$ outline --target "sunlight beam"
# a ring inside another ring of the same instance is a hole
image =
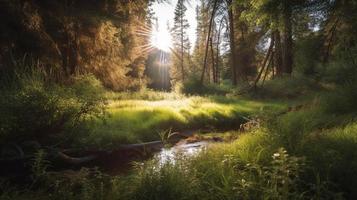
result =
[[[172,48],[172,43],[171,34],[170,34],[168,29],[166,28],[158,27],[157,30],[153,30],[151,34],[152,34],[151,39],[151,44],[155,47],[161,50],[166,52],[170,52],[171,46]]]

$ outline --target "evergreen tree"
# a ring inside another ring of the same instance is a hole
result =
[[[185,79],[185,71],[184,66],[185,52],[191,51],[190,50],[190,42],[188,37],[187,30],[189,28],[189,24],[187,19],[185,18],[185,14],[187,10],[187,8],[184,4],[184,0],[178,0],[175,10],[174,25],[171,31],[172,31],[174,50],[174,54],[176,55],[176,59],[174,60],[173,77],[171,77],[175,80],[181,79],[183,82]],[[180,72],[181,70],[181,75],[179,78],[177,75],[179,70]]]
[[[191,69],[194,76],[198,77],[202,71],[202,65],[204,57],[205,49],[205,43],[207,35],[207,26],[209,19],[208,12],[208,8],[206,3],[205,0],[200,0],[200,5],[196,7],[196,18],[197,22],[196,33],[196,40],[193,52],[193,69]]]
[[[116,90],[137,89],[145,83],[143,74],[145,61],[147,53],[144,48],[149,43],[148,26],[150,16],[149,1],[145,0],[129,1],[114,0],[110,1],[97,1],[77,0],[65,1],[61,0],[41,1],[18,1],[6,0],[0,2],[0,21],[3,26],[0,32],[0,70],[13,68],[12,64],[14,60],[22,59],[25,55],[31,60],[36,60],[49,71],[56,71],[62,80],[80,73],[92,73],[103,82],[105,86]]]

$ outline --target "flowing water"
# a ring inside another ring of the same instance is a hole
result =
[[[197,155],[200,151],[208,147],[209,142],[205,141],[198,141],[200,142],[178,144],[172,147],[168,148],[164,148],[153,157],[157,158],[159,161],[159,163],[164,163],[169,161],[174,163],[178,155],[179,156],[192,156]]]

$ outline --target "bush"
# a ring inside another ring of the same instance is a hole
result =
[[[183,83],[182,87],[180,92],[184,94],[195,95],[224,95],[230,92],[231,88],[231,86],[227,85],[219,85],[211,83],[202,84],[197,78],[191,78]]]
[[[26,71],[16,70],[7,77],[2,77],[1,81],[0,111],[0,138],[1,142],[24,140],[30,139],[39,140],[65,132],[74,128],[90,117],[96,117],[102,115],[104,111],[104,100],[103,96],[104,90],[99,81],[90,75],[79,76],[70,79],[66,84],[62,83],[55,83],[49,80],[41,70],[36,70]]]
[[[304,76],[298,75],[294,75],[296,76],[288,76],[278,77],[272,80],[266,82],[266,83],[263,87],[259,88],[258,89],[255,94],[256,95],[260,97],[269,98],[293,98],[308,94],[310,92],[316,90],[320,88],[318,84],[313,80]]]
[[[317,71],[318,61],[319,56],[320,58],[320,48],[322,44],[322,41],[319,36],[314,35],[310,35],[296,43],[296,48],[294,56],[294,68],[296,72],[306,75],[315,75]]]
[[[327,182],[332,182],[332,189],[336,191],[344,191],[346,199],[356,199],[357,195],[357,191],[355,189],[357,186],[357,175],[355,171],[357,167],[357,123],[355,122],[347,125],[322,132],[312,133],[304,143],[300,150],[302,154],[304,154],[310,163],[310,173],[306,177],[307,179],[311,178],[313,173],[318,174],[321,180]]]
[[[338,86],[335,90],[334,92],[331,92],[325,95],[322,102],[322,108],[326,113],[335,114],[357,114],[357,106],[356,102],[357,96],[357,82],[355,83],[347,83],[342,86]]]
[[[335,85],[334,91],[327,94],[323,102],[323,107],[325,111],[329,113],[336,114],[350,113],[357,112],[357,104],[355,103],[357,98],[357,67],[352,65],[348,65],[344,62],[336,62],[332,64],[327,65],[325,70],[323,74],[326,78],[324,80],[325,82],[334,83]]]

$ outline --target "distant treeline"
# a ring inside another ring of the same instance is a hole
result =
[[[357,4],[356,0],[334,0],[330,1],[318,0],[257,0],[253,1],[221,0],[200,0],[196,9],[197,17],[197,39],[193,47],[188,38],[187,31],[189,24],[185,15],[189,1],[179,0],[176,5],[174,23],[170,30],[174,40],[170,61],[170,70],[160,71],[156,61],[160,56],[160,52],[154,51],[150,43],[150,35],[154,17],[150,7],[154,0],[137,0],[133,1],[111,0],[102,1],[92,0],[3,0],[0,4],[0,70],[11,70],[20,61],[27,64],[35,64],[62,79],[76,74],[91,73],[101,80],[106,87],[116,90],[136,90],[146,86],[163,89],[167,89],[172,85],[189,81],[202,84],[210,82],[218,84],[227,79],[234,85],[241,83],[255,85],[283,74],[301,73],[307,75],[316,75],[321,78],[321,66],[342,61],[343,65],[356,66]],[[170,2],[167,0],[157,0],[156,2]]]

